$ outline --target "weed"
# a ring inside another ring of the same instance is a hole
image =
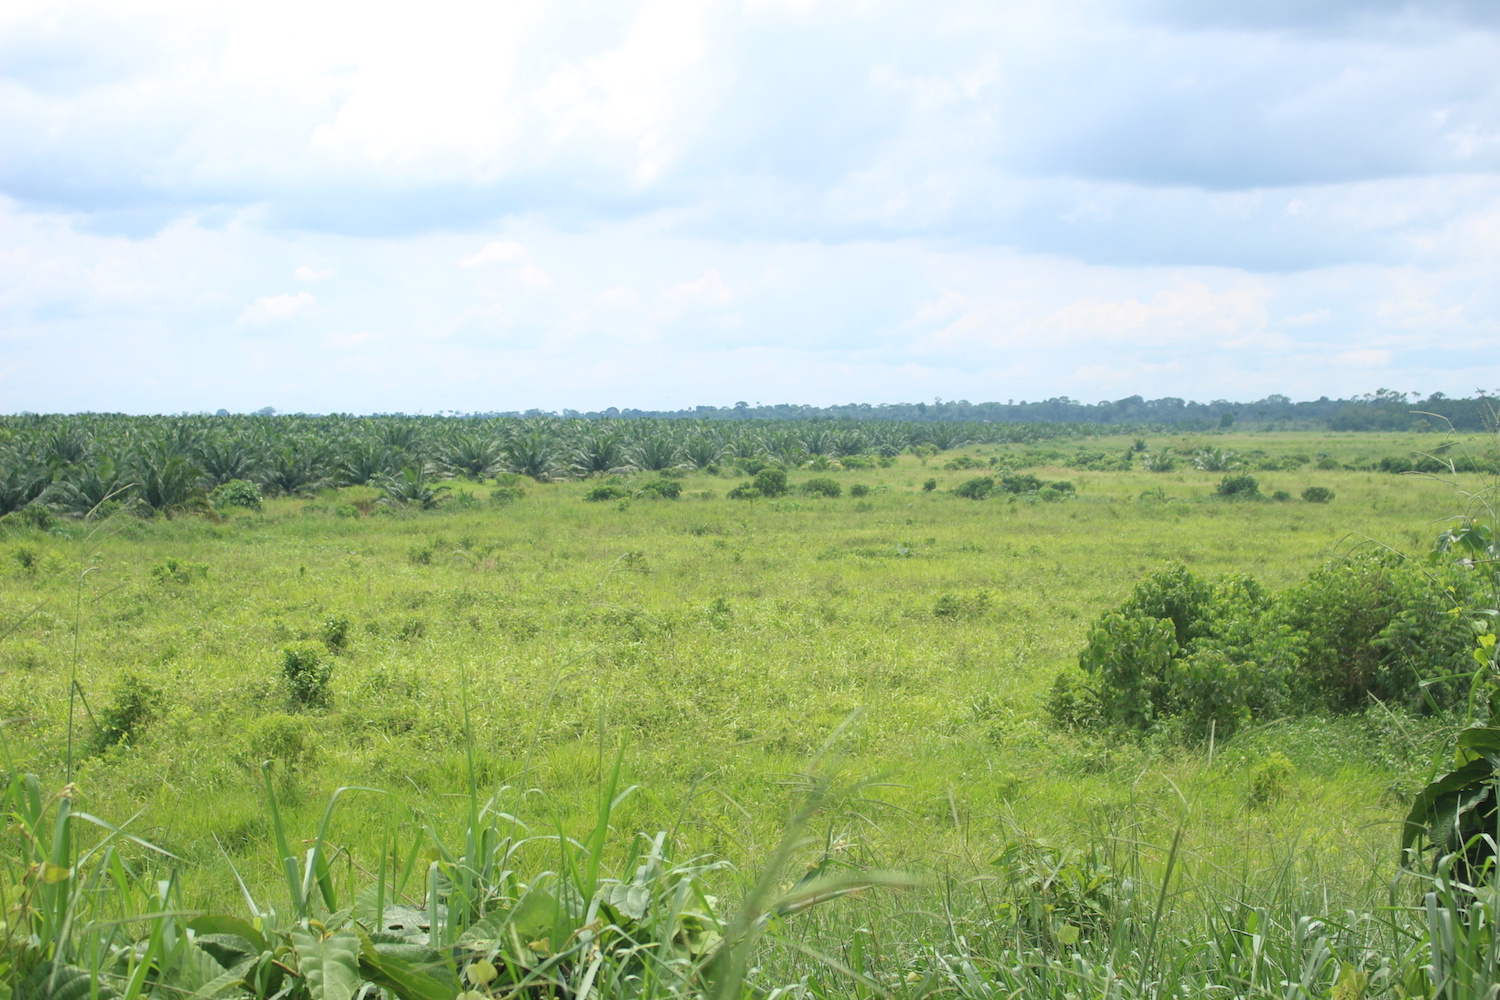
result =
[[[1253,809],[1266,809],[1280,803],[1290,790],[1297,769],[1284,753],[1274,752],[1251,769],[1248,776],[1246,802]]]
[[[150,723],[159,717],[166,703],[165,691],[135,673],[126,671],[116,682],[111,699],[99,712],[93,746],[96,753],[118,744],[132,745]]]
[[[302,643],[282,649],[282,676],[293,704],[302,708],[323,708],[331,704],[332,696],[331,686],[333,663],[325,658],[326,648],[320,644]]]
[[[1310,486],[1303,490],[1301,496],[1303,500],[1309,503],[1325,504],[1334,499],[1335,495],[1333,491],[1327,488],[1319,486]]]

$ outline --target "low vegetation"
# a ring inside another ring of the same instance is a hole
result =
[[[1482,475],[1380,472],[1380,457],[1440,451],[1435,435],[1229,434],[935,442],[835,451],[659,448],[608,423],[515,422],[503,441],[472,425],[387,419],[320,453],[309,423],[261,417],[283,437],[251,463],[225,460],[215,484],[197,459],[218,430],[189,418],[176,455],[197,471],[177,505],[151,505],[119,437],[62,441],[39,492],[4,518],[0,547],[0,730],[5,758],[2,975],[18,1000],[197,996],[337,1000],[624,996],[985,998],[1012,996],[1479,997],[1499,981],[1487,871],[1497,763],[1492,515],[1456,506],[1454,487],[1484,499]],[[99,493],[80,469],[115,484],[86,509],[57,483]],[[13,450],[59,428],[40,417],[7,440]],[[1442,453],[1485,461],[1486,443],[1458,440]]]

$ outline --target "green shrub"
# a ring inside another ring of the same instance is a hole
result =
[[[628,489],[618,482],[608,481],[602,481],[589,489],[583,496],[583,500],[589,502],[604,502],[628,498],[632,495]]]
[[[247,728],[247,752],[253,767],[266,760],[273,760],[278,764],[284,778],[308,765],[317,757],[311,722],[306,718],[279,713],[255,719]]]
[[[331,651],[336,653],[344,651],[348,645],[352,629],[352,621],[346,616],[333,615],[324,619],[320,627],[320,635],[325,646]]]
[[[1327,471],[1336,470],[1343,468],[1337,460],[1330,456],[1325,455],[1319,457],[1316,463],[1316,469]]]
[[[1377,468],[1383,472],[1398,474],[1410,472],[1416,467],[1411,459],[1403,456],[1386,456],[1379,461]]]
[[[1078,664],[1093,680],[1091,699],[1097,710],[1083,711],[1072,688],[1056,688],[1050,705],[1058,722],[1071,725],[1082,715],[1094,713],[1101,722],[1137,729],[1150,729],[1167,717],[1180,717],[1187,734],[1202,737],[1213,731],[1224,737],[1252,719],[1276,715],[1287,705],[1290,678],[1305,651],[1302,637],[1274,618],[1274,602],[1251,578],[1230,576],[1213,585],[1199,580],[1178,564],[1145,577],[1116,613],[1106,614],[1092,627]]]
[[[850,488],[850,496],[853,498],[861,498],[869,495],[870,491],[870,486],[863,484],[853,484]]]
[[[930,492],[935,491],[937,487],[937,480],[934,478],[930,478],[925,480],[922,487],[923,491]]]
[[[649,499],[678,499],[682,491],[682,484],[671,478],[656,478],[645,482],[635,493],[635,497]]]
[[[996,481],[993,477],[985,476],[972,478],[953,488],[952,493],[956,496],[969,499],[980,500],[987,498],[995,491]]]
[[[159,717],[166,700],[164,691],[133,672],[125,672],[116,682],[110,702],[101,709],[96,720],[97,728],[93,742],[93,748],[97,753],[118,744],[131,745],[149,724]]]
[[[1264,809],[1273,806],[1282,800],[1290,789],[1296,770],[1290,759],[1280,752],[1273,752],[1249,771],[1246,804],[1255,809]]]
[[[331,702],[331,679],[334,665],[324,657],[325,650],[322,645],[311,643],[302,643],[282,649],[282,675],[292,702],[296,706],[307,708],[327,707]]]
[[[726,497],[730,499],[743,500],[750,500],[757,499],[762,497],[762,492],[751,483],[742,483],[727,492]]]
[[[1310,503],[1317,503],[1322,504],[1330,502],[1335,496],[1334,492],[1327,488],[1319,486],[1310,486],[1303,491],[1301,495],[1303,500]]]
[[[1215,488],[1216,493],[1221,496],[1242,499],[1250,499],[1260,497],[1259,485],[1255,478],[1247,472],[1223,477]]]
[[[1009,494],[1018,495],[1037,492],[1044,486],[1044,482],[1032,474],[1023,474],[1007,473],[1002,476],[998,484],[1000,489]],[[1065,484],[1071,493],[1072,484]]]
[[[934,604],[933,615],[939,618],[972,618],[980,616],[990,607],[991,597],[987,590],[974,593],[965,595],[946,593],[939,595]]]
[[[153,579],[160,583],[188,584],[197,579],[205,579],[208,574],[208,564],[167,559],[164,563],[152,566],[149,572]]]
[[[357,506],[350,504],[340,504],[335,506],[333,512],[336,517],[342,519],[359,519],[363,514]]]
[[[1277,490],[1271,495],[1271,499],[1276,502],[1289,502],[1292,498],[1290,492],[1283,490]]]
[[[526,490],[519,486],[497,486],[489,492],[489,502],[497,507],[508,507],[526,495]]]
[[[788,491],[787,473],[782,468],[768,467],[761,470],[754,475],[753,486],[760,491],[761,496],[773,498],[785,495]]]
[[[214,488],[208,495],[209,502],[217,511],[230,507],[241,507],[258,511],[263,507],[263,494],[260,486],[256,483],[241,479],[233,479]]]
[[[1337,711],[1363,708],[1372,696],[1386,703],[1420,711],[1430,697],[1440,705],[1451,704],[1461,689],[1454,683],[1433,680],[1471,671],[1472,628],[1467,621],[1451,612],[1472,594],[1478,582],[1473,575],[1451,566],[1424,569],[1390,552],[1361,552],[1311,573],[1306,581],[1281,596],[1280,620],[1307,636],[1307,653],[1298,676],[1300,692],[1306,702]]]
[[[814,495],[832,498],[837,498],[842,495],[842,485],[832,478],[821,477],[807,480],[800,484],[799,491],[806,495]]]

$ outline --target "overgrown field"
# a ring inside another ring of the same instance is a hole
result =
[[[1182,941],[1184,967],[1229,968],[1192,941],[1248,914],[1351,923],[1347,933],[1291,926],[1282,937],[1330,937],[1307,988],[1320,997],[1347,962],[1376,978],[1360,988],[1397,996],[1409,987],[1402,956],[1419,944],[1378,923],[1396,879],[1399,821],[1459,722],[1396,708],[1282,719],[1217,741],[1065,730],[1042,709],[1058,671],[1076,664],[1091,621],[1120,603],[1144,575],[1173,560],[1206,577],[1245,572],[1275,591],[1364,546],[1424,557],[1461,503],[1452,486],[1427,477],[1345,469],[1429,449],[1436,435],[1228,434],[1193,441],[1151,437],[1150,453],[1215,448],[1257,455],[1260,500],[1217,495],[1224,471],[1027,467],[1028,473],[1075,488],[968,500],[953,488],[1014,464],[1027,445],[992,444],[897,458],[885,467],[789,469],[790,493],[778,498],[730,499],[740,474],[685,473],[677,499],[633,496],[586,502],[598,479],[512,486],[460,482],[436,510],[378,507],[373,485],[266,499],[263,510],[63,522],[59,529],[12,527],[0,545],[0,705],[11,772],[35,772],[48,793],[73,780],[77,808],[119,823],[181,860],[130,848],[132,863],[161,878],[174,871],[185,908],[243,911],[236,871],[256,901],[290,907],[260,762],[274,759],[272,783],[291,836],[311,838],[335,787],[369,786],[342,798],[328,830],[339,884],[363,885],[396,863],[425,826],[462,837],[471,780],[534,833],[587,834],[617,751],[625,785],[639,785],[610,815],[615,859],[637,832],[666,831],[671,857],[725,859],[733,866],[704,876],[728,908],[756,879],[806,788],[808,760],[856,712],[820,766],[835,788],[807,822],[813,837],[775,877],[790,886],[802,866],[907,872],[918,885],[872,890],[788,919],[797,944],[768,945],[751,980],[772,987],[824,975],[834,991],[914,988],[1003,996],[1007,973],[983,959],[1017,934],[1030,886],[1052,893],[1035,947],[1056,956],[1058,997],[1098,978],[1068,956],[1105,897],[1137,893],[1165,950]],[[539,840],[518,853],[518,866],[545,869],[556,847]],[[800,945],[869,973],[865,984],[831,973]],[[837,498],[796,490],[813,477],[839,483]],[[1088,441],[1104,455],[1126,453],[1134,437]],[[1242,984],[1225,989],[1293,995],[1283,983]],[[967,948],[978,970],[966,985],[957,957]],[[1309,486],[1332,491],[1329,503],[1300,499]],[[420,874],[403,891],[420,905]]]

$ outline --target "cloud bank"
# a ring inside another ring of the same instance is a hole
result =
[[[1340,395],[1377,387],[1458,393],[1497,384],[1500,307],[1492,280],[1500,244],[1500,21],[1492,3],[1190,3],[1173,0],[1065,0],[1044,4],[860,0],[446,3],[375,16],[353,4],[21,3],[0,10],[0,404],[6,410],[257,408],[374,410],[659,407],[753,399],[823,403],[928,398]]]

